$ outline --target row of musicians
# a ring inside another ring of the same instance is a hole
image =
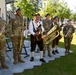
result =
[[[35,31],[40,24],[41,24],[41,33],[43,33],[45,31],[45,35],[47,35],[47,33],[54,25],[55,24],[56,24],[60,32],[60,28],[58,27],[60,27],[58,23],[59,21],[59,19],[56,15],[52,21],[49,20],[50,15],[48,14],[47,13],[46,18],[43,22],[43,25],[42,22],[40,20],[40,14],[38,13],[37,12],[34,16],[34,20],[29,23],[29,29],[31,36],[30,34],[31,39],[30,37],[31,45],[31,57],[30,61],[34,61],[34,52],[36,47],[36,43],[37,44],[40,50],[40,61],[42,62],[46,62],[43,57],[44,56],[45,56],[46,45],[43,44],[43,38],[42,36],[40,40],[37,40],[36,36],[39,34],[39,31],[35,32]],[[12,63],[17,64],[18,62],[25,63],[25,62],[26,61],[22,60],[21,55],[22,48],[24,39],[23,34],[23,29],[24,31],[23,26],[24,28],[23,17],[21,15],[21,11],[19,8],[16,12],[15,18],[14,19],[10,19],[10,26],[9,28],[10,32],[8,33],[10,33],[13,45],[13,54],[14,62]],[[6,31],[5,31],[7,28],[7,26],[5,22],[4,23],[1,17],[0,18],[0,53],[1,61],[0,59],[1,65],[2,67],[8,69],[8,66],[4,63],[5,61],[5,53],[6,47],[5,49],[6,45],[6,40],[4,39],[5,37]],[[70,32],[70,34],[68,38],[66,37],[63,38],[66,40],[64,40],[66,52],[69,53],[71,41],[72,41],[73,35],[72,35],[74,32],[74,28],[71,24],[71,22],[72,21],[68,20],[68,24],[64,27],[63,32],[65,36],[71,27],[72,29]],[[58,51],[58,47],[59,39],[58,37],[52,41],[52,53],[54,54],[59,53]],[[47,44],[48,56],[51,57],[50,50],[50,44]],[[45,30],[44,29],[45,27]]]

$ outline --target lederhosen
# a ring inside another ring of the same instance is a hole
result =
[[[54,48],[56,44],[57,46],[59,43],[59,36],[55,38],[52,42],[52,48]],[[56,34],[57,34],[57,33],[56,32]]]
[[[42,50],[43,52],[43,40],[42,39],[38,41],[35,36],[31,34],[30,36],[31,44],[31,52],[35,51],[36,45],[37,44],[41,52]],[[34,33],[35,31],[34,23],[32,21],[33,29]]]
[[[58,37],[56,38],[52,41],[52,48],[56,47],[54,46],[57,45],[59,44],[59,40]]]

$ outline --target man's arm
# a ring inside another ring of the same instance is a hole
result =
[[[29,32],[33,35],[35,35],[35,32],[33,30],[32,20],[29,24]]]

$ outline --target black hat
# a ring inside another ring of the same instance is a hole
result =
[[[59,18],[58,16],[54,16],[54,19]]]
[[[68,19],[67,22],[71,21],[71,19]]]
[[[45,17],[50,16],[49,12],[48,14],[45,15]]]
[[[39,13],[35,13],[34,16],[40,16],[40,14]]]
[[[22,9],[18,8],[17,7],[16,12]]]

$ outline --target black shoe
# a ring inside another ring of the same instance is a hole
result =
[[[31,57],[30,61],[34,61],[34,57]]]
[[[55,53],[59,53],[58,50],[55,50]]]
[[[65,54],[69,54],[69,51],[65,51]]]
[[[46,62],[43,58],[39,60],[42,62]]]
[[[51,51],[53,52],[51,53],[55,55],[55,51]]]

